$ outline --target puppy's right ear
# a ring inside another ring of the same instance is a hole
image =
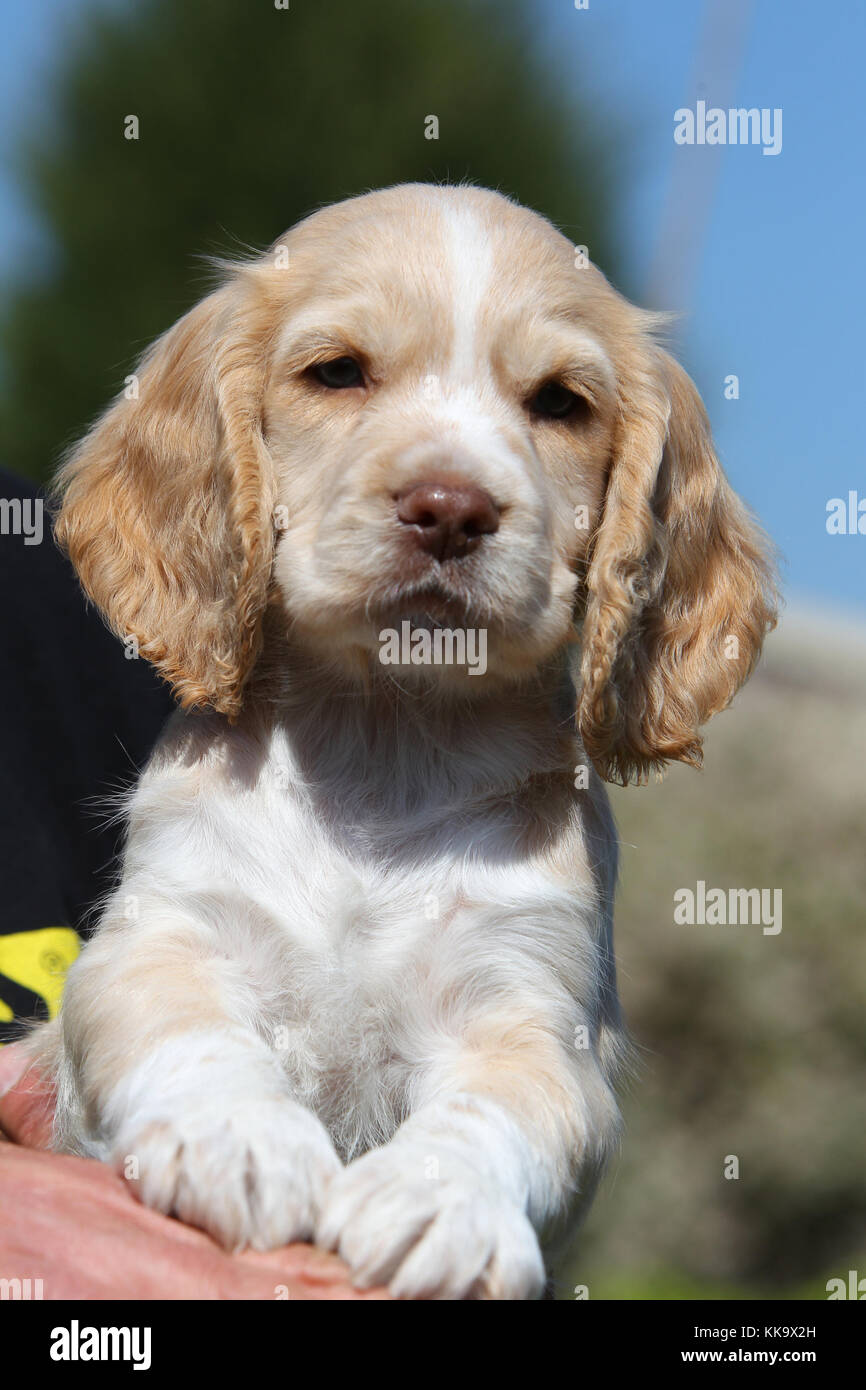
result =
[[[147,352],[125,395],[112,406],[73,452],[55,480],[60,507],[55,533],[77,569],[83,586],[121,637],[135,636],[141,652],[172,685],[183,707],[209,704],[234,719],[240,711],[243,685],[257,654],[273,556],[273,472],[260,427],[265,367],[263,333],[240,276],[196,306]]]

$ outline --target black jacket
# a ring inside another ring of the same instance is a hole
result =
[[[0,1044],[17,1033],[12,1019],[55,1013],[65,969],[78,950],[78,935],[86,934],[88,910],[114,880],[123,827],[107,823],[107,794],[131,784],[146,759],[173,704],[170,694],[143,660],[126,660],[123,647],[85,600],[73,570],[52,539],[47,506],[41,512],[41,538],[38,542],[41,498],[35,487],[0,470],[0,852]]]

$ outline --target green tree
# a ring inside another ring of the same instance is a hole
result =
[[[471,180],[501,189],[542,210],[602,262],[607,242],[605,152],[573,105],[533,58],[532,7],[507,0],[293,0],[286,10],[269,0],[141,0],[133,7],[83,9],[76,39],[57,61],[46,118],[21,147],[20,172],[53,248],[40,266],[24,267],[0,317],[0,457],[5,465],[41,480],[52,471],[64,446],[77,437],[118,387],[141,349],[201,295],[209,280],[200,255],[266,247],[299,217],[326,202],[399,180]],[[430,115],[439,120],[438,140],[427,138]],[[127,138],[130,115],[138,118],[138,139]]]

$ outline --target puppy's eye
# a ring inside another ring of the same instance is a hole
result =
[[[362,386],[364,382],[363,372],[358,362],[353,358],[347,355],[335,359],[317,364],[311,369],[312,375],[323,385],[334,390],[339,390]]]
[[[543,385],[529,403],[530,408],[533,413],[547,419],[564,419],[587,409],[586,400],[557,381],[549,381]]]

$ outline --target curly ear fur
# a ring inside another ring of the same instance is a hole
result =
[[[603,777],[625,784],[674,759],[699,766],[703,755],[699,726],[727,705],[753,668],[766,633],[775,623],[776,596],[769,544],[729,485],[714,452],[708,420],[693,382],[666,352],[646,345],[636,353],[622,389],[621,418],[604,508],[588,574],[578,724],[586,749]]]
[[[243,297],[245,287],[237,280],[207,297],[149,349],[138,370],[138,399],[118,399],[78,446],[58,475],[55,486],[60,505],[55,533],[78,571],[82,584],[119,635],[137,637],[140,651],[174,687],[182,706],[210,704],[233,719],[240,712],[242,687],[256,657],[273,556],[273,484],[271,464],[259,428],[265,354],[252,306]]]

